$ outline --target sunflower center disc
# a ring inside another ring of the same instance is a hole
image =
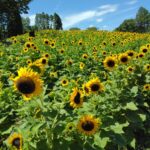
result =
[[[77,104],[81,103],[80,102],[80,93],[78,92],[74,99],[74,102]]]
[[[147,49],[143,49],[143,52],[146,53],[147,51]]]
[[[128,59],[125,57],[124,57],[120,60],[123,62],[127,62]]]
[[[107,65],[110,67],[114,67],[115,63],[113,60],[111,60],[107,62]]]
[[[46,60],[44,58],[42,61],[42,64],[46,64]]]
[[[91,86],[91,90],[94,91],[98,91],[100,87],[98,86],[100,85],[95,84]]]
[[[91,131],[94,127],[94,126],[93,122],[89,121],[87,121],[82,124],[82,128],[87,131]]]
[[[24,94],[31,94],[35,89],[35,84],[32,79],[31,79],[27,77],[23,77],[21,78],[17,81],[16,86],[19,91]]]
[[[130,53],[127,55],[132,56],[133,56],[133,53]]]
[[[20,140],[21,139],[18,138],[14,139],[12,145],[17,147],[19,150],[20,144]]]

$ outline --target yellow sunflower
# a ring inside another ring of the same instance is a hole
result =
[[[146,72],[150,71],[150,64],[146,64],[144,67],[144,69]]]
[[[51,42],[50,45],[51,48],[55,48],[56,46],[55,47],[55,42]]]
[[[129,57],[132,58],[135,56],[135,51],[131,50],[129,50],[126,52]]]
[[[140,50],[142,53],[147,53],[148,52],[148,48],[146,46],[142,46],[141,45]]]
[[[98,130],[98,129],[101,124],[101,123],[100,119],[96,118],[91,115],[86,115],[82,117],[81,117],[77,125],[77,128],[79,132],[84,134],[88,136],[95,134]]]
[[[145,53],[141,52],[138,54],[138,58],[143,58],[145,55]]]
[[[44,71],[44,69],[43,65],[39,63],[33,62],[34,63],[30,63],[29,66],[32,70],[42,75]]]
[[[65,130],[65,131],[70,133],[74,131],[75,129],[75,124],[72,122],[68,122],[70,123],[67,123]]]
[[[25,45],[26,48],[31,48],[31,42],[26,42]]]
[[[49,45],[50,43],[51,42],[47,39],[44,39],[44,44]]]
[[[87,87],[87,83],[84,83],[82,86],[82,87],[84,94],[84,95],[88,96],[90,94],[90,90],[88,86]]]
[[[95,78],[91,80],[86,83],[86,85],[90,91],[88,92],[92,93],[96,93],[100,91],[100,92],[104,91],[104,86],[100,81],[98,78]]]
[[[7,142],[9,145],[17,150],[22,150],[22,146],[23,142],[22,139],[22,135],[18,133],[15,133],[11,134],[7,140]]]
[[[62,86],[67,86],[68,84],[68,80],[66,79],[62,79],[61,82]]]
[[[150,91],[150,84],[146,84],[143,86],[143,90],[146,91]]]
[[[80,89],[79,91],[78,88],[74,88],[72,94],[71,92],[70,101],[70,106],[74,108],[78,108],[82,106],[83,104],[83,95]]]
[[[48,59],[45,57],[43,57],[35,61],[35,63],[40,64],[43,66],[46,66],[48,63]]]
[[[128,73],[130,73],[134,71],[134,68],[131,66],[130,65],[127,69]]]
[[[84,54],[83,53],[82,58],[87,59],[88,57],[88,55],[86,54]]]
[[[80,66],[79,66],[82,71],[83,69],[85,66],[86,65],[82,62],[80,62]]]
[[[130,61],[129,60],[128,54],[124,53],[123,53],[119,55],[119,62],[122,64],[126,64]]]
[[[20,68],[18,71],[18,75],[17,77],[13,79],[14,83],[14,86],[15,90],[19,91],[23,96],[25,100],[30,100],[31,97],[40,95],[42,93],[43,89],[43,82],[40,78],[39,74],[35,72],[32,71],[34,70],[27,68]]]
[[[114,69],[116,65],[116,58],[112,56],[108,56],[108,58],[107,56],[103,62],[103,66],[104,64],[105,69],[110,70],[110,71]]]

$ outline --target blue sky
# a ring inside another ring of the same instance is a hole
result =
[[[86,29],[88,27],[96,26],[97,28],[107,30],[112,30],[119,26],[119,24],[123,22],[122,21],[126,19],[135,18],[137,12],[140,6],[144,7],[150,11],[150,0],[33,0],[29,5],[30,10],[29,10],[28,14],[22,16],[24,16],[24,17],[28,16],[31,20],[31,25],[35,24],[34,23],[35,14],[38,13],[44,12],[49,14],[53,14],[54,12],[58,13],[62,20],[63,26],[64,29],[68,29],[72,27],[78,27],[82,29]]]

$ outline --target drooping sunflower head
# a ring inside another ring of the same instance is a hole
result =
[[[29,100],[31,97],[40,95],[42,93],[43,89],[43,82],[40,78],[39,74],[35,72],[29,68],[20,68],[18,72],[18,76],[17,77],[13,79],[14,83],[14,86],[15,90],[19,91],[23,96],[26,99],[24,100]]]
[[[39,63],[33,62],[34,63],[30,63],[29,66],[32,70],[40,74],[42,74],[44,70],[44,69],[43,65]]]
[[[88,86],[87,87],[87,83],[86,83],[82,85],[82,90],[83,88],[84,95],[88,96],[90,94],[90,90]]]
[[[18,150],[22,150],[22,145],[23,143],[22,139],[22,135],[18,133],[14,133],[12,134],[11,134],[7,140],[7,143],[13,148],[17,149]]]
[[[130,61],[129,60],[128,54],[124,53],[123,53],[119,55],[119,62],[122,64],[126,64]]]
[[[86,115],[82,117],[81,117],[77,125],[77,128],[79,132],[84,134],[88,136],[95,134],[98,130],[99,126],[101,125],[101,121],[97,118],[96,118],[91,115]]]
[[[104,86],[100,81],[98,78],[95,78],[87,82],[86,86],[89,88],[91,94],[92,93],[96,93],[100,91],[100,92],[104,91]]]
[[[83,95],[81,91],[79,90],[77,89],[79,88],[74,88],[72,94],[71,92],[70,101],[70,106],[74,108],[78,108],[82,106],[83,104]]]
[[[103,66],[104,64],[105,69],[110,70],[110,71],[114,69],[116,65],[116,58],[112,56],[108,56],[108,58],[107,56],[103,62]]]

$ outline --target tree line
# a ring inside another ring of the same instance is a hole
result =
[[[127,19],[123,21],[123,23],[119,24],[121,25],[114,30],[116,31],[131,32],[136,32],[143,33],[150,32],[150,13],[146,8],[142,7],[140,7],[137,13],[135,18],[133,19]]]
[[[60,16],[56,13],[55,13],[52,15],[50,15],[46,13],[42,12],[43,13],[36,14],[35,19],[35,25],[31,26],[30,27],[31,21],[29,17],[23,18],[22,16],[23,29],[24,33],[27,32],[29,32],[31,30],[39,30],[48,29],[61,30],[63,29],[62,24],[62,22]]]
[[[60,16],[56,13],[52,14],[54,15],[49,15],[45,13],[44,12],[40,14],[36,14],[35,20],[35,24],[34,26],[30,26],[30,20],[27,16],[27,18],[23,18],[22,19],[21,14],[27,14],[29,9],[28,4],[33,0],[0,0],[0,40],[13,36],[19,35],[24,33],[27,32],[34,30],[51,29],[62,30],[62,22]]]

